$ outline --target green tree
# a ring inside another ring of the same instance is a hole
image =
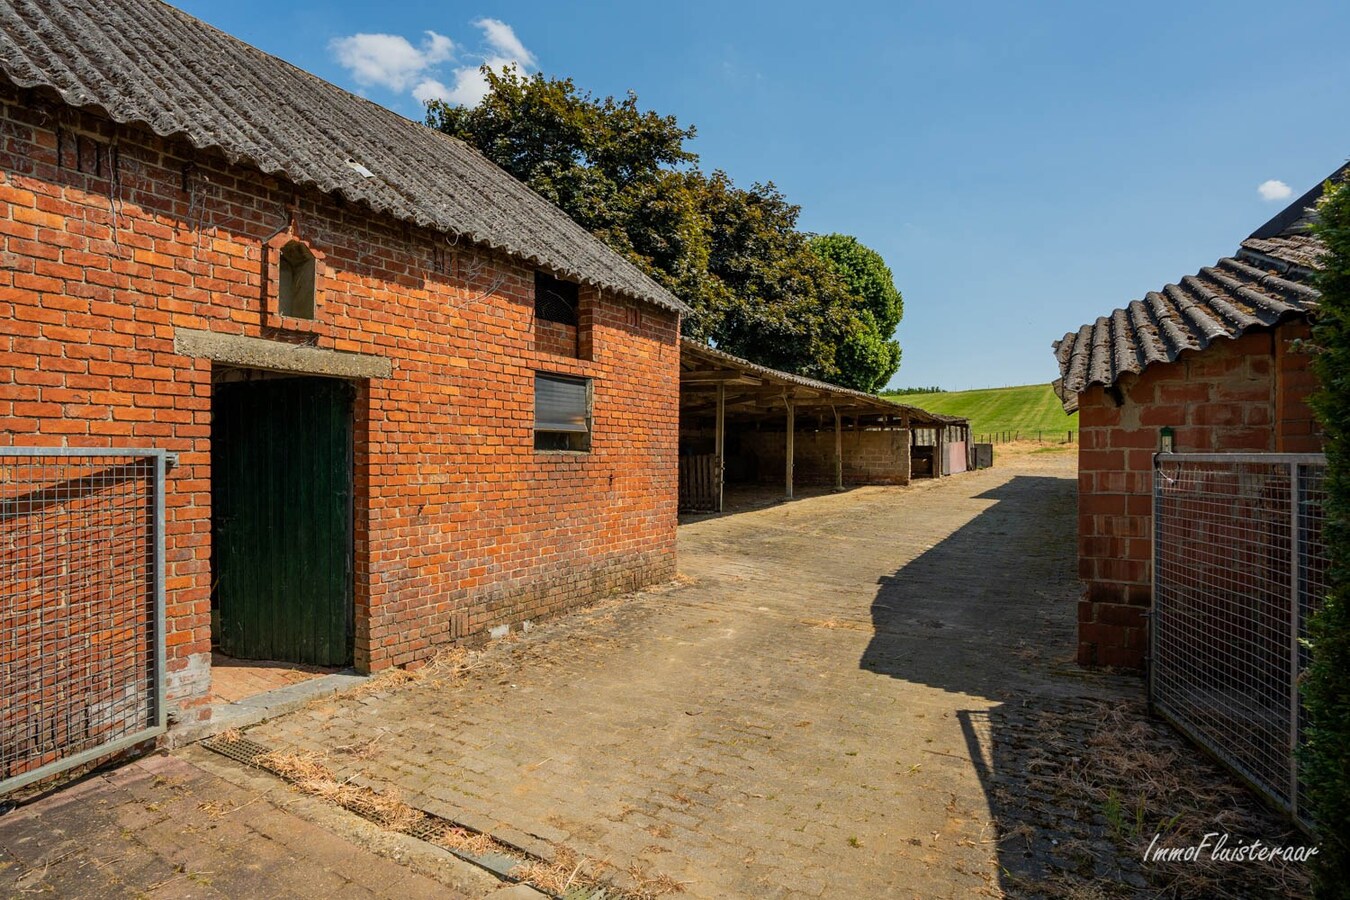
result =
[[[598,99],[577,89],[571,79],[547,79],[541,74],[522,76],[513,66],[499,71],[484,67],[490,90],[481,103],[469,108],[432,100],[427,107],[428,124],[477,148],[487,157],[569,214],[572,218],[678,295],[697,304],[703,300],[707,250],[706,227],[689,192],[684,170],[698,159],[683,144],[695,135],[695,129],[681,127],[675,118],[639,109],[636,96]]]
[[[799,212],[771,182],[742,190],[722,171],[699,171],[696,156],[684,146],[696,133],[673,118],[640,109],[635,95],[600,99],[578,90],[572,80],[484,69],[490,91],[477,107],[460,107],[434,101],[427,108],[427,123],[468,143],[545,197],[692,307],[683,334],[766,365],[869,390],[886,382],[899,358],[885,343],[894,327],[883,324],[899,312],[882,299],[873,313],[867,293],[853,288],[797,227]]]
[[[772,183],[757,184],[747,191],[736,187],[724,172],[716,171],[709,176],[691,175],[692,188],[708,225],[709,243],[708,273],[716,287],[711,303],[698,309],[686,333],[692,337],[713,340],[720,348],[768,366],[836,382],[841,375],[836,356],[856,321],[856,299],[830,268],[810,248],[808,238],[796,228],[800,208],[790,203]]]
[[[1313,336],[1320,350],[1314,362],[1321,386],[1312,403],[1324,430],[1328,465],[1325,536],[1331,560],[1330,591],[1321,610],[1309,623],[1311,659],[1302,687],[1308,717],[1306,741],[1301,753],[1302,772],[1320,839],[1315,871],[1315,895],[1320,898],[1350,898],[1350,183],[1328,184],[1318,205],[1319,220],[1314,229],[1328,249],[1316,278],[1321,295]]]
[[[860,301],[856,322],[840,348],[838,360],[841,382],[857,389],[874,392],[883,388],[899,368],[901,356],[900,345],[892,336],[903,315],[903,298],[895,285],[892,273],[880,255],[851,236],[832,234],[812,237],[810,245]]]

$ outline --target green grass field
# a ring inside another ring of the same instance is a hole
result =
[[[1076,432],[1078,428],[1078,414],[1066,415],[1058,398],[1048,384],[896,396],[888,398],[897,402],[941,414],[966,417],[970,420],[972,433],[979,439],[983,435],[996,432],[1020,432],[1023,439],[1035,440],[1039,432],[1045,440],[1064,439],[1070,430]]]

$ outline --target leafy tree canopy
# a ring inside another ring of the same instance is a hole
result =
[[[685,144],[697,133],[674,118],[639,109],[636,95],[600,99],[578,89],[571,80],[522,75],[512,68],[496,71],[484,67],[490,90],[479,106],[460,107],[433,100],[427,106],[427,124],[467,142],[550,201],[691,306],[693,313],[684,323],[684,334],[769,366],[866,390],[882,387],[899,365],[899,346],[890,338],[901,312],[900,296],[882,259],[850,237],[813,238],[797,229],[799,210],[771,182],[740,189],[723,171],[702,172]]]
[[[812,237],[810,245],[861,302],[857,323],[847,336],[838,360],[843,381],[856,388],[871,391],[881,390],[899,368],[901,352],[893,334],[903,315],[903,301],[889,268],[879,253],[865,246],[854,237],[838,234]]]

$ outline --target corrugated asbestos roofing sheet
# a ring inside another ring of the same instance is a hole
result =
[[[1319,294],[1304,282],[1320,252],[1321,244],[1307,234],[1246,241],[1237,258],[1226,258],[1138,300],[1070,333],[1053,345],[1062,376],[1054,386],[1068,412],[1077,408],[1077,394],[1093,385],[1111,386],[1125,373],[1140,373],[1151,364],[1175,362],[1184,350],[1203,350],[1217,339],[1236,339],[1252,327],[1272,325],[1315,310]]]
[[[681,353],[685,359],[708,364],[714,367],[735,369],[760,376],[773,382],[804,387],[838,398],[843,403],[867,408],[872,412],[882,414],[909,413],[912,420],[924,425],[945,424],[966,424],[968,419],[937,414],[920,408],[892,402],[876,395],[839,386],[764,366],[688,339],[681,339]]]
[[[180,137],[199,149],[220,151],[233,163],[250,165],[303,186],[313,186],[415,224],[455,234],[582,282],[683,313],[688,307],[557,209],[465,144],[354,95],[244,43],[157,0],[0,0],[0,72],[19,87],[49,89],[71,106],[98,109],[118,123],[144,126],[163,137]]]

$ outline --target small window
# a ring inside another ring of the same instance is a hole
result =
[[[579,286],[575,283],[555,278],[542,272],[535,272],[535,315],[539,319],[573,326],[577,325],[577,312],[579,301]]]
[[[278,296],[278,310],[282,316],[306,319],[313,319],[315,315],[315,288],[316,258],[301,241],[292,241],[280,250]]]
[[[537,373],[535,379],[535,450],[544,450],[585,452],[590,450],[590,380]]]

